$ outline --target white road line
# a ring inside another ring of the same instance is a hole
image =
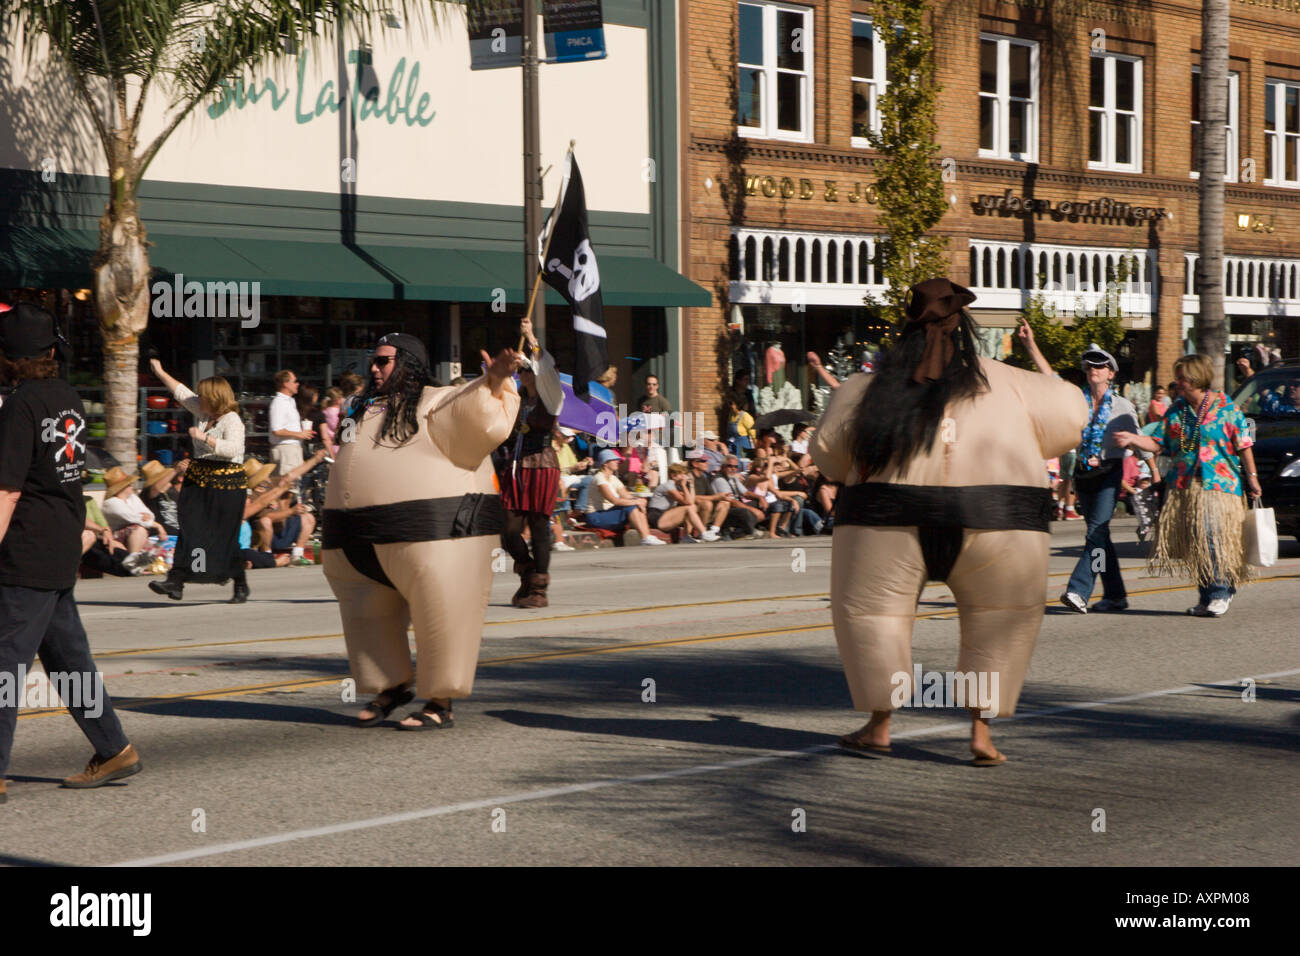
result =
[[[824,744],[793,751],[777,752],[734,760],[629,777],[607,779],[549,789],[483,799],[271,835],[110,864],[115,867],[139,867],[163,865],[267,846],[437,817],[462,812],[594,791],[617,786],[653,782],[728,770],[837,750],[835,744]],[[1246,678],[1214,681],[1018,714],[1008,719],[1025,720],[1201,690],[1208,684],[1234,689]],[[890,735],[893,740],[912,739],[965,730],[970,726],[968,721],[953,721]],[[1298,668],[1252,677],[1257,681],[1300,674]]]

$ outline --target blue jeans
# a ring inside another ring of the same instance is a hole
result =
[[[1219,572],[1215,542],[1211,534],[1211,529],[1207,526],[1203,532],[1208,543],[1213,572],[1213,580],[1198,582],[1199,599],[1202,605],[1208,605],[1211,601],[1219,599],[1230,600],[1235,594],[1237,590],[1219,578]]]
[[[593,475],[584,475],[577,484],[579,491],[574,508],[579,514],[584,513],[588,505],[589,493]]]
[[[1086,520],[1086,536],[1083,551],[1067,585],[1067,591],[1080,595],[1086,602],[1091,596],[1095,585],[1096,573],[1093,569],[1095,557],[1102,557],[1101,574],[1104,598],[1118,601],[1126,598],[1126,592],[1110,533],[1109,524],[1115,509],[1123,471],[1117,464],[1098,489],[1090,494],[1078,493],[1076,507]]]

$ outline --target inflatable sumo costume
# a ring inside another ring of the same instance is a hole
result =
[[[505,520],[488,455],[507,437],[516,418],[520,399],[509,376],[516,354],[503,351],[480,378],[459,387],[434,387],[423,343],[400,332],[379,339],[369,384],[340,427],[341,448],[328,483],[323,520],[323,570],[339,604],[352,675],[363,693],[382,692],[361,724],[375,724],[413,696],[407,687],[413,676],[406,628],[413,626],[416,645],[415,690],[434,704],[398,725],[411,730],[450,726],[450,700],[471,693],[492,577],[491,558]]]
[[[1013,714],[1043,617],[1052,503],[1044,461],[1077,446],[1088,412],[1080,390],[1057,377],[1017,369],[976,355],[973,321],[964,309],[976,296],[940,277],[912,287],[899,343],[884,353],[875,373],[851,375],[833,394],[809,451],[827,479],[844,483],[836,501],[832,551],[832,609],[836,638],[855,709],[873,712],[872,722],[839,742],[848,749],[888,753],[888,721],[891,710],[914,699],[911,634],[918,600],[927,580],[946,582],[959,608],[961,641],[957,672],[974,675],[987,700],[972,702],[975,764],[992,765],[1006,760],[992,745],[985,716]]]

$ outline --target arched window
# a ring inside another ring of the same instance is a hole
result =
[[[838,247],[836,240],[829,240],[827,244],[827,282],[838,282],[838,268],[839,264]]]
[[[842,281],[847,284],[854,282],[853,270],[854,260],[853,250],[855,244],[850,241],[843,242],[842,257]]]
[[[738,238],[733,234],[729,241],[729,276],[732,281],[739,281],[741,277],[740,244]]]
[[[778,277],[780,282],[788,282],[790,273],[790,251],[788,238],[781,237],[778,248]]]
[[[864,241],[859,244],[858,251],[858,280],[860,284],[867,285],[876,284],[872,272],[872,243]]]
[[[812,258],[810,282],[817,283],[822,282],[823,266],[823,249],[821,241],[818,238],[812,241],[811,250]]]
[[[773,280],[775,269],[775,253],[773,241],[771,237],[765,237],[763,241],[763,252],[762,275],[763,281],[768,282]]]
[[[807,251],[805,240],[801,238],[795,242],[795,282],[801,283],[806,281],[807,267],[806,263]]]
[[[751,236],[745,240],[745,260],[744,279],[748,281],[753,281],[758,277],[757,254],[757,243],[755,237]]]

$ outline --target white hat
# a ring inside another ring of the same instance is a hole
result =
[[[558,430],[560,434],[567,438],[573,438],[577,435],[576,431],[568,427],[560,426]]]
[[[716,432],[709,430],[701,432],[700,437],[707,440],[711,440],[715,441],[719,440],[719,436]]]

